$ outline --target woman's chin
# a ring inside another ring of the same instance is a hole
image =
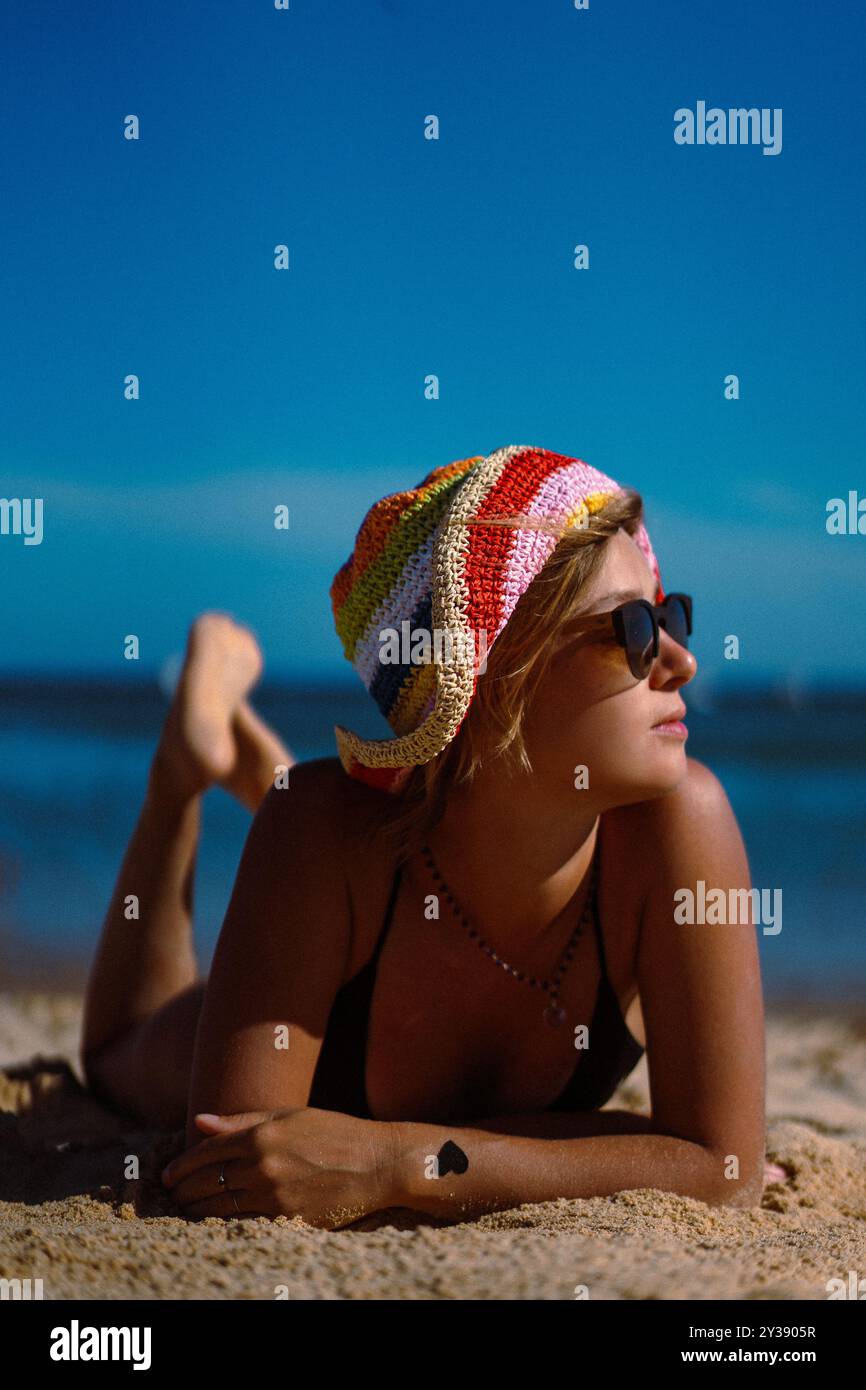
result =
[[[674,790],[687,774],[687,760],[685,748],[685,741],[662,735],[651,735],[657,742],[658,747],[652,761],[652,767],[648,771],[659,795]]]
[[[665,738],[663,747],[661,737],[653,736],[658,739],[659,747],[653,750],[653,756],[635,760],[635,766],[640,768],[639,776],[630,776],[628,784],[621,787],[622,802],[648,800],[667,794],[680,785],[687,773],[687,760],[683,742]]]

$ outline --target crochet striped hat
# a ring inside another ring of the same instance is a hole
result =
[[[357,534],[355,548],[333,580],[330,592],[336,627],[345,652],[397,737],[367,740],[339,725],[334,728],[341,762],[348,774],[383,790],[399,792],[414,767],[438,755],[456,735],[474,696],[481,664],[534,577],[540,572],[565,530],[578,526],[623,489],[615,481],[580,460],[530,446],[507,446],[485,456],[473,456],[432,470],[415,488],[384,497],[369,509]],[[664,597],[658,565],[646,530],[642,523],[634,537],[657,579],[657,603]],[[516,516],[527,521],[525,528],[473,524],[487,519]],[[560,532],[532,528],[539,520],[554,521]]]

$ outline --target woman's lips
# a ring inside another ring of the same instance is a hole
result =
[[[688,731],[685,724],[680,721],[671,721],[652,726],[651,732],[665,736],[674,737],[684,739],[688,738]]]

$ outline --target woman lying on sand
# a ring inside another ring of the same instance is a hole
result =
[[[220,614],[199,618],[154,762],[143,808],[123,863],[89,982],[81,1055],[90,1086],[106,1101],[150,1125],[186,1129],[187,1150],[170,1164],[163,1179],[188,1216],[293,1215],[334,1229],[380,1209],[403,1205],[450,1221],[525,1203],[655,1187],[716,1205],[755,1206],[763,1193],[765,1035],[755,926],[678,925],[674,894],[701,881],[723,890],[750,887],[748,863],[736,820],[718,778],[685,753],[683,689],[695,674],[689,597],[664,594],[638,496],[577,460],[517,445],[435,470],[417,487],[373,506],[331,590],[340,638],[397,737],[370,741],[338,728],[339,757],[298,764],[246,702],[263,664],[252,634]],[[255,813],[207,982],[199,979],[192,942],[193,881],[202,792],[219,782]],[[387,632],[405,623],[487,643],[486,671],[460,639],[442,660],[393,665],[382,659]],[[647,1049],[653,1113],[599,1110]]]

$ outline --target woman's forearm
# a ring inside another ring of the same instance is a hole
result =
[[[393,1125],[392,1206],[401,1205],[446,1219],[470,1218],[488,1211],[564,1198],[604,1196],[628,1189],[652,1189],[673,1192],[715,1205],[757,1205],[762,1195],[761,1175],[743,1172],[739,1179],[727,1178],[730,1156],[718,1154],[697,1143],[652,1131],[652,1121],[643,1116],[614,1111],[510,1115],[482,1121],[471,1128],[399,1121]]]

